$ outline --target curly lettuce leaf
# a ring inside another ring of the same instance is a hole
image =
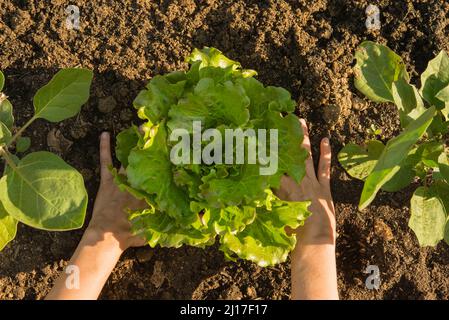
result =
[[[169,157],[166,141],[166,130],[163,123],[158,127],[156,135],[152,138],[152,145],[145,149],[132,149],[128,158],[129,163],[127,170],[128,181],[133,188],[142,190],[147,193],[156,195],[155,200],[161,210],[166,211],[168,215],[184,223],[190,223],[194,221],[195,217],[189,209],[189,199],[184,190],[178,187],[173,180],[172,167]]]
[[[139,235],[145,238],[147,242],[151,247],[155,247],[157,245],[164,247],[178,248],[183,245],[187,245],[201,247],[212,245],[215,241],[215,235],[203,232],[198,227],[200,224],[197,216],[197,222],[191,225],[184,227],[179,226],[176,220],[168,215],[161,212],[153,212],[149,210],[144,210],[143,212],[131,213],[132,230],[135,235]]]
[[[277,200],[272,203],[271,211],[266,207],[257,208],[257,213],[253,223],[249,224],[242,232],[235,234],[229,232],[223,235],[220,239],[220,249],[224,252],[227,257],[231,259],[236,256],[240,258],[252,261],[263,267],[278,264],[286,261],[288,254],[296,245],[296,238],[295,234],[288,235],[285,226],[295,229],[302,225],[306,218],[311,214],[307,210],[309,202],[289,202]]]

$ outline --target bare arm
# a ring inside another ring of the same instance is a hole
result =
[[[310,155],[306,162],[306,175],[300,185],[296,184],[290,177],[283,177],[280,189],[276,192],[280,198],[292,201],[301,201],[308,200],[313,201],[309,209],[312,213],[303,226],[297,230],[297,245],[291,255],[292,299],[338,299],[337,279],[335,249],[336,233],[335,211],[332,199],[330,186],[331,148],[328,138],[321,140],[319,166],[316,175],[311,154],[310,140],[306,123],[302,118],[301,123],[304,133],[303,147],[308,151]]]
[[[144,245],[144,241],[130,234],[130,224],[126,217],[124,208],[140,208],[145,207],[144,203],[135,199],[127,193],[121,192],[113,182],[113,178],[107,167],[112,164],[109,134],[103,133],[101,137],[100,145],[101,181],[94,207],[92,219],[66,269],[69,273],[63,272],[46,298],[51,300],[62,299],[80,299],[84,300],[97,299],[104,285],[123,252],[129,247]],[[79,283],[74,279],[79,274]]]

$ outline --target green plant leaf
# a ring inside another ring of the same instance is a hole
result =
[[[268,176],[259,175],[259,166],[255,164],[246,164],[241,166],[239,175],[232,177],[217,177],[216,172],[215,171],[202,179],[204,183],[200,187],[201,193],[201,197],[207,201],[212,208],[219,208],[229,206],[238,206],[246,203],[250,203],[255,200],[265,196],[265,191],[269,186],[269,181]]]
[[[438,165],[439,171],[443,178],[448,184],[449,182],[449,161],[447,157],[446,153],[443,152],[438,158]]]
[[[188,225],[184,226],[179,226],[174,218],[160,212],[151,213],[148,209],[133,215],[131,219],[133,233],[141,236],[146,239],[147,243],[152,247],[158,245],[162,247],[170,247],[177,248],[183,245],[188,245],[200,247],[213,244],[215,240],[215,234],[206,233],[193,227]]]
[[[422,143],[418,148],[416,154],[416,155],[419,159],[423,163],[428,167],[433,168],[438,168],[438,162],[439,156],[443,153],[444,149],[444,145],[443,142],[439,141],[430,141],[428,142]]]
[[[5,82],[5,77],[2,71],[0,71],[0,93],[3,90]]]
[[[433,117],[435,114],[435,108],[431,107],[416,120],[410,123],[400,135],[390,140],[389,140],[373,170],[367,178],[364,185],[359,205],[360,210],[364,209],[372,202],[380,188],[396,174],[401,169],[400,164],[407,156],[413,146],[422,136],[426,131],[432,121]]]
[[[0,251],[12,240],[15,238],[17,230],[17,220],[16,220],[8,214],[2,204],[0,202]]]
[[[0,122],[0,144],[8,144],[10,141],[12,136],[10,131],[6,125],[2,122]]]
[[[28,137],[20,137],[17,139],[16,146],[16,151],[19,152],[24,152],[28,150],[31,145],[31,139]]]
[[[394,102],[392,91],[392,83],[400,79],[410,80],[405,65],[400,56],[399,56],[387,47],[370,41],[365,41],[360,45],[355,54],[357,62],[355,68],[355,87],[373,101],[380,102]]]
[[[115,152],[117,158],[125,169],[128,165],[128,158],[131,151],[137,144],[139,140],[139,134],[137,126],[133,126],[119,133],[116,138],[116,145]]]
[[[445,87],[442,90],[437,93],[435,97],[439,100],[443,102],[444,102],[444,107],[441,111],[446,120],[449,120],[449,85]]]
[[[414,193],[411,200],[411,216],[409,222],[409,226],[414,232],[418,239],[420,246],[435,246],[444,238],[444,234],[446,222],[446,215],[444,207],[442,203],[436,194],[431,188],[423,187],[419,187]]]
[[[409,165],[405,160],[401,165],[401,167],[397,173],[380,188],[384,191],[391,192],[396,192],[408,186],[413,180],[416,175],[414,169],[413,171],[413,166]]]
[[[221,245],[220,248],[225,254],[225,256],[232,259],[235,256],[252,261],[263,267],[277,264],[283,262],[287,259],[288,253],[296,246],[296,237],[293,235],[286,235],[285,226],[295,229],[304,223],[304,220],[311,214],[306,210],[310,203],[306,202],[287,202],[278,200],[273,202],[272,207],[269,211],[266,207],[257,208],[257,214],[254,222],[248,225],[242,232],[234,234],[229,232],[222,236],[220,240]]]
[[[81,106],[87,102],[89,95],[90,87],[94,73],[90,70],[78,68],[72,69],[64,69],[59,71],[51,80],[48,84],[38,90],[33,100],[35,111],[35,118],[42,118],[52,122],[58,122],[74,116],[80,111]]]
[[[359,146],[355,144],[349,143],[339,152],[338,157],[339,162],[348,173],[352,177],[361,180],[365,180],[372,171],[376,164],[385,146],[384,146],[382,142],[375,140],[370,140],[365,148]]]
[[[177,83],[171,83],[167,77],[158,75],[153,78],[149,83],[146,90],[141,91],[133,102],[134,108],[139,109],[139,116],[143,119],[148,119],[155,124],[167,117],[168,112],[171,105],[175,105],[183,93],[186,81],[181,81]]]
[[[0,200],[9,214],[20,222],[39,229],[50,230],[68,230],[80,228],[83,224],[86,211],[88,198],[82,175],[56,155],[48,152],[37,152],[29,154],[19,161],[16,165],[7,167],[6,174],[0,181]]]
[[[127,174],[130,185],[134,188],[142,190],[148,194],[155,194],[157,203],[162,210],[166,211],[168,215],[186,224],[189,224],[196,220],[195,214],[190,211],[188,196],[185,192],[174,183],[172,172],[171,164],[166,143],[167,139],[167,135],[165,127],[162,123],[158,128],[150,147],[141,150],[136,148],[131,151],[128,158],[129,164],[127,168]]]
[[[245,69],[241,70],[241,66],[239,62],[230,59],[223,55],[221,51],[215,48],[205,47],[201,50],[195,48],[191,54],[186,58],[186,62],[192,64],[199,63],[198,69],[200,69],[208,67],[212,67],[232,70],[235,73],[244,77],[251,77],[258,74],[255,70]]]
[[[256,216],[256,208],[248,206],[243,206],[243,208],[236,206],[230,206],[225,208],[219,209],[214,208],[206,211],[208,212],[203,216],[203,220],[206,220],[208,225],[212,228],[214,233],[219,234],[224,234],[228,232],[234,234],[241,231],[249,224],[253,222]],[[210,216],[209,218],[208,213]]]
[[[4,99],[3,101],[0,101],[0,122],[4,123],[8,128],[11,132],[14,123],[13,110],[13,109],[12,105],[8,99]]]
[[[283,174],[287,174],[291,177],[298,183],[302,180],[305,174],[305,161],[308,156],[308,152],[302,147],[303,135],[299,120],[296,116],[292,114],[282,117],[278,111],[270,111],[265,114],[267,129],[274,129],[278,131],[278,152],[276,156],[278,157],[278,171],[275,177],[279,177]],[[279,179],[273,179],[277,182],[273,182],[275,187],[278,187]],[[270,153],[275,151],[270,148]]]
[[[443,89],[449,85],[449,57],[445,51],[441,51],[435,58],[428,63],[428,66],[421,76],[421,82],[422,86],[420,90],[422,96],[430,105],[435,106],[439,110],[446,109],[446,103],[438,98],[436,97]],[[444,94],[442,92],[440,96],[441,98]],[[447,111],[446,114],[447,119]]]
[[[404,128],[412,121],[417,119],[426,109],[423,101],[418,91],[415,86],[408,84],[404,79],[400,79],[394,82],[392,88],[392,93],[394,101],[399,110],[401,125]]]

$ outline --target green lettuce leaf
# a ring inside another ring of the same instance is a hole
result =
[[[237,257],[255,262],[262,267],[278,264],[286,261],[288,254],[296,245],[296,235],[288,235],[285,229],[286,226],[295,229],[304,223],[304,221],[310,214],[307,210],[309,203],[303,202],[287,202],[278,200],[273,202],[272,206],[269,211],[266,207],[257,208],[257,213],[254,222],[248,225],[242,232],[235,234],[229,232],[220,238],[220,248],[228,258]]]

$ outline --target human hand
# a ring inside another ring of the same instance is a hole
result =
[[[144,201],[138,200],[126,192],[121,192],[114,182],[113,177],[109,169],[112,164],[110,141],[110,136],[108,132],[103,132],[100,139],[100,160],[101,180],[94,206],[92,218],[87,229],[97,236],[116,242],[123,251],[130,247],[141,246],[145,245],[145,240],[131,233],[131,225],[127,218],[125,209],[141,209],[147,206]]]
[[[299,185],[290,177],[284,176],[281,181],[281,186],[275,193],[280,199],[290,201],[312,201],[309,210],[312,214],[305,222],[303,227],[298,228],[297,233],[298,243],[307,244],[311,244],[328,243],[335,244],[336,232],[335,210],[333,204],[330,186],[331,150],[329,139],[325,138],[321,140],[320,151],[320,157],[317,175],[315,172],[312,156],[309,135],[307,125],[304,119],[299,119],[304,133],[304,137],[302,146],[308,151],[309,156],[306,162],[306,175]]]

